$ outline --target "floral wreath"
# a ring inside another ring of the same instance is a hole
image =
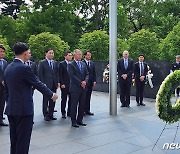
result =
[[[161,119],[167,123],[170,124],[172,124],[179,121],[180,119],[180,98],[178,97],[176,101],[175,105],[172,105],[171,100],[170,102],[171,96],[173,92],[180,84],[180,70],[176,70],[176,71],[168,75],[162,83],[156,97],[156,110],[159,117]]]

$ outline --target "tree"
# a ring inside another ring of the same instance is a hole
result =
[[[137,32],[142,29],[145,28],[149,27],[153,22],[153,15],[155,11],[155,4],[156,4],[154,0],[119,0],[118,2],[125,8],[126,12],[126,13],[131,24],[131,29],[133,33]]]
[[[105,23],[104,25],[105,20],[108,16],[108,12],[109,0],[69,0],[64,1],[52,0],[39,0],[33,2],[36,9],[41,9],[43,13],[44,12],[50,7],[55,6],[63,7],[64,9],[67,5],[68,6],[71,8],[71,11],[81,17],[81,18],[85,24],[84,23],[84,28],[85,32],[91,32],[89,31],[104,29]]]
[[[153,60],[161,58],[159,56],[160,52],[158,48],[159,42],[158,38],[157,38],[155,33],[154,32],[152,33],[147,30],[142,29],[142,30],[131,35],[131,36],[128,41],[128,43],[130,47],[130,49],[129,49],[131,57],[135,60],[136,60],[139,54],[144,54],[145,58],[145,59],[149,60]]]
[[[25,22],[27,29],[27,33],[34,35],[36,35],[43,32],[49,32],[54,34],[58,34],[60,38],[61,38],[70,45],[71,48],[75,48],[73,47],[78,43],[79,39],[82,34],[82,27],[81,23],[82,23],[81,19],[75,14],[72,12],[70,3],[62,6],[60,5],[51,5],[43,11],[37,11],[33,12],[30,16],[28,13],[28,18]]]
[[[20,10],[20,6],[24,4],[25,4],[25,0],[12,0],[14,1],[10,0],[1,0],[0,4],[4,6],[4,7],[1,8],[2,13],[3,15],[7,15],[11,16],[15,19],[17,19],[17,14],[18,14]]]
[[[36,35],[31,35],[31,36],[28,41],[28,43],[30,47],[32,55],[36,60],[40,60],[44,59],[45,54],[44,53],[48,48],[52,48],[54,50],[55,54],[55,59],[58,60],[62,59],[63,58],[63,54],[65,50],[69,49],[69,48],[68,44],[64,42],[61,38],[54,34],[51,34],[47,32],[46,32],[39,34],[35,36]]]
[[[171,61],[174,61],[176,54],[177,56],[180,52],[179,53],[180,49],[180,21],[167,36],[164,40],[163,39],[160,45],[160,47],[161,55],[162,59],[167,59]]]
[[[2,45],[4,46],[6,50],[5,54],[6,53],[5,55],[7,59],[8,57],[8,60],[12,60],[13,58],[13,52],[11,52],[11,50],[8,44],[7,39],[2,37],[2,35],[0,35],[0,44],[4,44]]]
[[[16,42],[16,37],[17,39],[16,34],[16,21],[9,17],[3,16],[1,20],[0,18],[0,33],[4,38],[8,38],[7,39],[8,44],[12,47],[15,42]]]
[[[96,60],[108,60],[109,58],[109,37],[105,32],[98,30],[96,30],[91,33],[87,33],[83,34],[79,42],[79,43],[78,47],[82,50],[89,50],[91,51],[93,55],[93,59]],[[120,39],[118,39],[118,51],[121,52],[126,49],[128,48],[127,43]]]

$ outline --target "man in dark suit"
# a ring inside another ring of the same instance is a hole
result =
[[[4,71],[7,66],[7,62],[8,61],[4,60],[5,52],[5,48],[1,43],[0,46],[0,126],[7,126],[9,125],[3,122],[3,117],[5,102],[4,86]]]
[[[65,53],[64,51],[64,56],[65,60],[61,62],[60,61],[59,68],[59,77],[61,92],[61,108],[62,118],[66,119],[66,112],[65,107],[66,109],[67,96],[69,96],[68,104],[67,115],[69,117],[70,117],[71,103],[71,98],[69,90],[70,80],[69,75],[67,71],[68,64],[72,61],[72,57],[73,57],[71,52],[70,51],[66,51]]]
[[[38,90],[49,98],[55,101],[58,98],[57,94],[53,93],[50,89],[37,79],[37,77],[33,74],[32,69],[23,63],[28,60],[29,56],[29,47],[24,43],[20,42],[15,44],[13,48],[15,53],[15,58],[13,62],[7,66],[7,67],[4,74],[5,78],[5,82],[6,100],[7,104],[6,106],[5,113],[8,117],[10,128],[10,140],[11,146],[10,153],[13,154],[28,154],[31,135],[33,124],[33,114],[34,116],[33,100],[31,92],[32,90],[32,86],[33,86]]]
[[[88,115],[94,115],[94,113],[90,112],[90,104],[91,96],[93,88],[93,86],[96,86],[96,75],[94,62],[91,59],[91,53],[90,51],[86,51],[84,54],[85,58],[83,61],[86,65],[89,73],[89,79],[87,85],[86,99],[85,104],[85,113],[83,114]]]
[[[81,61],[82,57],[82,53],[79,49],[75,49],[77,50],[74,50],[74,59],[68,66],[68,71],[70,78],[70,87],[69,89],[71,97],[71,116],[72,126],[75,127],[79,127],[79,125],[84,126],[86,126],[87,125],[83,123],[84,103],[85,105],[86,91],[87,91],[86,86],[88,82],[89,74],[86,65]],[[77,113],[77,105],[78,107],[78,116]]]
[[[139,61],[135,63],[134,70],[134,76],[136,87],[136,98],[137,106],[145,106],[145,104],[143,102],[143,96],[145,84],[146,77],[148,70],[147,64],[144,61],[144,55],[142,54],[140,54],[138,58],[139,60]]]
[[[122,105],[120,106],[123,107],[128,107],[129,109],[130,105],[130,96],[131,86],[132,78],[133,68],[134,64],[132,60],[127,57],[129,57],[129,53],[128,51],[124,51],[123,54],[123,58],[119,59],[118,62],[117,68],[118,72],[118,79],[120,90],[120,100]]]
[[[56,93],[56,91],[59,86],[59,79],[58,66],[57,62],[53,60],[54,56],[54,52],[53,49],[50,48],[45,51],[45,59],[39,62],[38,71],[38,76],[41,82],[42,82],[50,89],[54,92]],[[48,99],[46,95],[43,95],[43,110],[44,120],[47,121],[53,120],[57,120],[58,119],[53,116],[55,106],[55,102],[52,101],[52,99]]]
[[[29,60],[24,63],[29,66],[32,70],[32,71],[37,77],[37,66],[35,62],[30,60],[32,59],[31,56],[32,58],[31,53],[29,49]],[[33,86],[32,88],[32,96],[34,93],[35,88]]]
[[[176,58],[176,62],[172,64],[172,71],[174,72],[176,70],[180,70],[180,55],[177,55]],[[177,96],[179,96],[180,90],[180,88],[177,88],[176,91]]]

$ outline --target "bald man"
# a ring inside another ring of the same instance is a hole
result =
[[[131,89],[132,75],[133,71],[134,63],[130,58],[129,60],[129,51],[124,51],[123,54],[123,58],[120,58],[118,61],[117,69],[118,71],[118,79],[119,83],[120,95],[121,107],[128,107],[129,109],[130,105],[130,93]]]

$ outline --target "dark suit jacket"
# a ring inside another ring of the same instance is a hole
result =
[[[53,66],[53,71],[52,69],[49,65],[48,61],[45,59],[39,62],[38,71],[38,76],[41,81],[45,84],[48,86],[46,87],[52,88],[53,84],[54,83],[57,88],[58,86],[59,80],[58,65],[56,61],[54,61]]]
[[[82,62],[81,63],[82,69],[82,73],[81,73],[79,68],[76,62],[75,61],[74,59],[68,66],[68,71],[70,78],[70,87],[69,91],[72,92],[80,92],[84,89],[81,86],[81,82],[83,81],[87,81],[85,82],[88,83],[89,75],[86,65]],[[86,88],[85,90],[87,90]]]
[[[123,74],[127,74],[127,81],[129,81],[129,83],[132,79],[132,75],[134,67],[134,62],[130,59],[128,59],[128,67],[129,68],[125,69],[124,64],[124,59],[122,58],[118,60],[117,71],[118,69],[118,80],[120,81],[121,80],[125,80],[121,77]]]
[[[180,62],[179,64],[175,63],[173,63],[172,66],[172,71],[174,72],[176,70],[180,70]]]
[[[6,102],[7,102],[5,113],[6,115],[25,116],[34,114],[33,102],[32,93],[32,86],[45,95],[50,99],[53,95],[53,92],[48,88],[41,82],[39,81],[32,71],[30,67],[24,64],[19,60],[18,59],[14,59],[14,61],[10,64],[7,67],[4,74],[5,78],[5,90],[7,94]]]
[[[85,60],[82,61],[86,64],[89,74],[89,78],[87,86],[93,86],[93,83],[96,82],[96,75],[95,66],[93,61],[90,61],[90,65],[89,67]]]
[[[0,67],[0,84],[2,84],[2,82],[4,79],[4,72],[8,64],[6,60],[3,59],[3,71]]]
[[[139,82],[140,78],[140,71],[139,62],[136,62],[134,66],[134,77],[136,81],[138,80]],[[144,72],[143,76],[145,76],[146,77],[148,70],[147,64],[144,62],[143,61],[144,67]]]
[[[30,66],[34,74],[37,76],[37,66],[35,62],[30,61],[31,65],[32,66]]]
[[[68,73],[67,68],[68,67],[66,61],[63,61],[59,63],[59,81],[61,85],[65,85],[67,89],[69,87],[70,83],[70,78]]]

